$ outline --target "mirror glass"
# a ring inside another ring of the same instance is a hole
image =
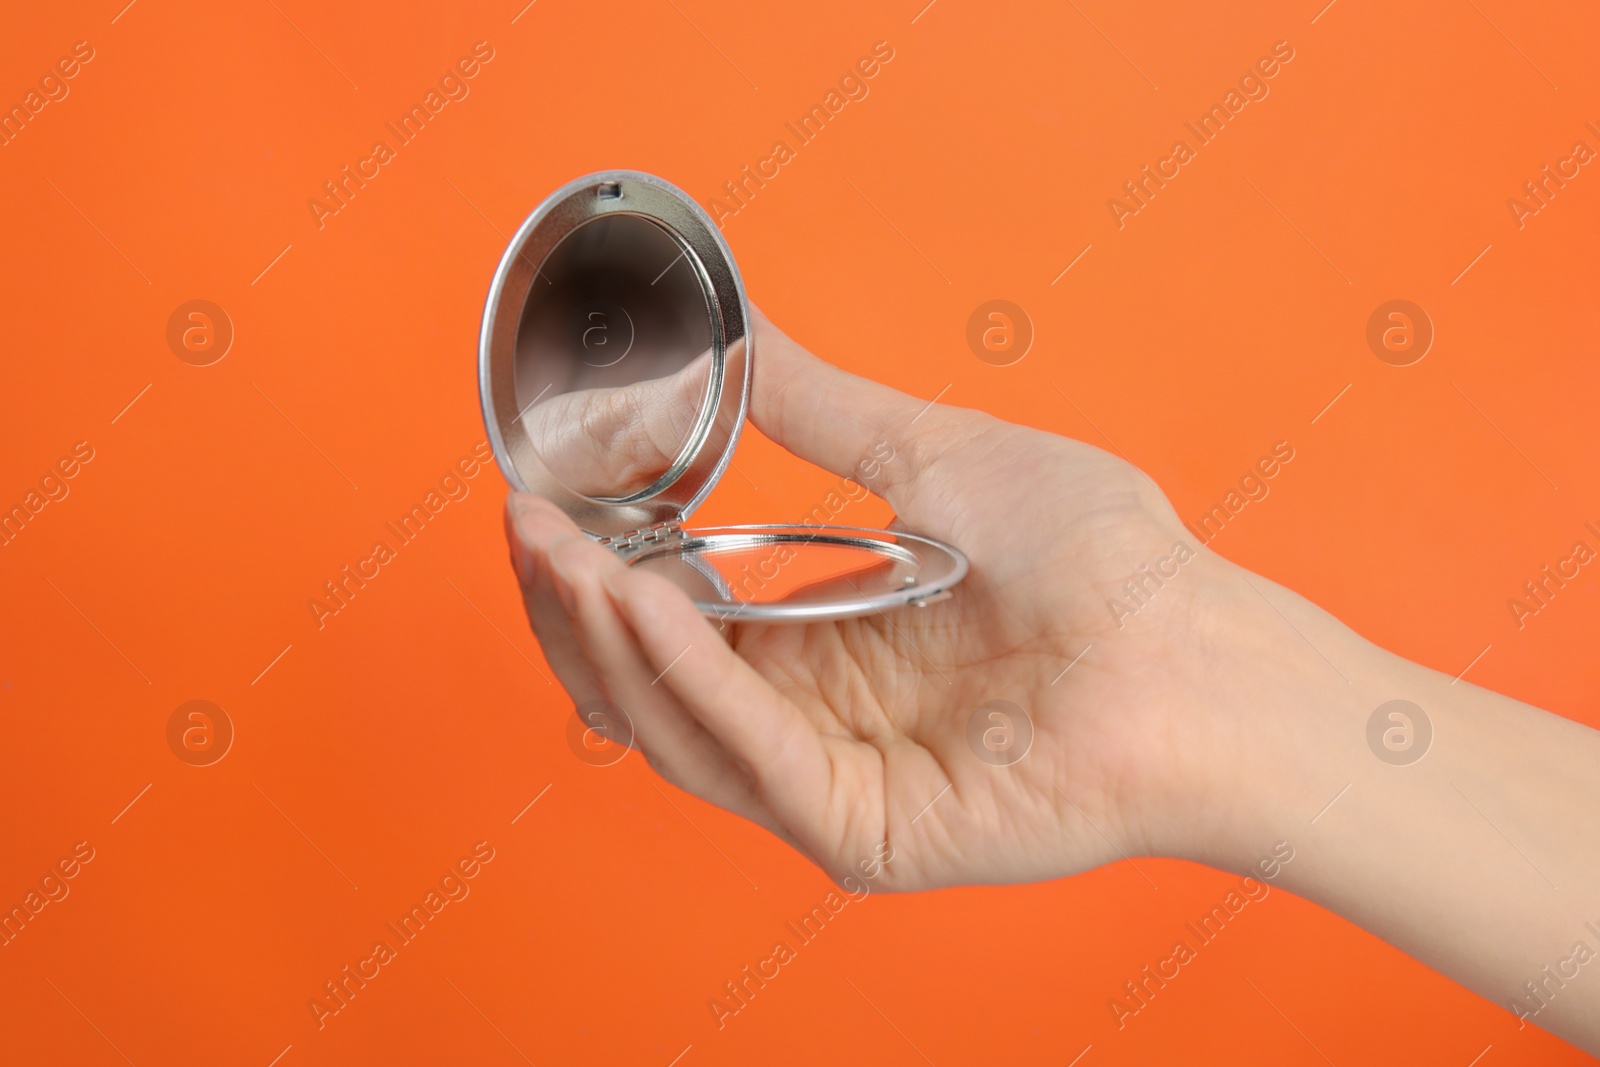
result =
[[[640,215],[613,212],[574,228],[542,261],[528,294],[517,333],[514,376],[519,428],[550,474],[574,492],[597,500],[622,501],[654,494],[681,475],[709,426],[713,328],[707,290],[693,254],[665,227]]]
[[[758,616],[762,606],[845,606],[855,602],[874,601],[915,588],[922,568],[917,556],[885,532],[872,537],[852,537],[848,532],[800,527],[728,527],[695,530],[684,540],[642,553],[629,564],[665,577],[702,604],[729,605],[729,616],[745,611]]]

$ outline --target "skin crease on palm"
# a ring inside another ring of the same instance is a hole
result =
[[[1176,856],[1242,874],[1285,839],[1298,855],[1276,883],[1322,904],[1503,1006],[1516,997],[1536,1007],[1523,984],[1571,953],[1589,919],[1600,929],[1599,735],[1575,723],[1429,671],[1375,647],[1307,601],[1198,545],[1152,480],[1099,448],[967,410],[935,405],[846,373],[810,355],[757,312],[750,417],[757,428],[800,458],[844,477],[885,442],[895,453],[866,486],[893,506],[897,528],[960,546],[972,567],[948,601],[850,620],[802,625],[716,624],[663,578],[630,569],[545,500],[513,493],[506,528],[530,620],[547,658],[576,703],[606,699],[628,712],[636,745],[665,780],[770,829],[838,880],[892,847],[873,888],[897,890],[1053,880],[1130,856]],[[1435,749],[1413,767],[1389,767],[1368,752],[1364,730],[1371,710],[1397,697],[1430,709]],[[1592,1050],[1600,1049],[1600,960],[1566,983],[1531,1021]],[[1003,767],[975,758],[966,737],[972,709],[996,699],[1024,708],[1035,734],[1025,758]],[[1183,544],[1193,554],[1136,615],[1118,620],[1106,606],[1130,579]],[[1317,814],[1346,783],[1337,807]]]

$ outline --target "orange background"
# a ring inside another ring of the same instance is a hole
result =
[[[961,0],[743,5],[703,0],[393,4],[331,13],[303,0],[217,4],[115,1],[13,9],[0,36],[0,103],[15,103],[80,39],[96,56],[0,155],[6,234],[0,286],[0,506],[10,509],[80,440],[96,456],[0,555],[1,905],[10,909],[81,839],[97,854],[0,956],[0,1057],[9,1062],[319,1064],[350,1063],[904,1063],[1395,1062],[1561,1063],[1586,1058],[1324,911],[1277,891],[1119,1032],[1106,1002],[1235,879],[1181,862],[1122,863],[1053,885],[963,889],[855,903],[720,1032],[706,1004],[827,892],[825,877],[760,831],[658,782],[636,755],[603,769],[581,763],[565,741],[571,708],[530,638],[500,532],[504,482],[489,469],[320,631],[305,604],[482,439],[473,365],[482,300],[506,238],[549,190],[595,168],[647,169],[708,202],[881,39],[895,58],[725,229],[756,303],[820,355],[899,388],[1117,448],[1152,474],[1192,522],[1280,439],[1297,455],[1212,546],[1311,597],[1376,641],[1452,675],[1470,680],[1600,725],[1600,581],[1589,567],[1520,631],[1505,602],[1600,520],[1595,233],[1600,233],[1600,165],[1591,164],[1520,230],[1505,202],[1600,123],[1595,11],[1576,3],[1237,3],[1204,14],[1097,0],[1010,8]],[[1120,231],[1105,203],[1282,39],[1296,52],[1255,102]],[[792,521],[837,483],[749,433],[701,522]],[[497,855],[422,935],[319,1032],[308,1003],[479,840]],[[481,39],[496,51],[469,89],[320,230],[306,204]],[[1367,315],[1394,297],[1426,308],[1438,337],[1420,364],[1386,366],[1365,345]],[[1026,359],[994,368],[966,347],[968,315],[993,297],[1024,306],[1038,334]],[[221,362],[195,368],[167,349],[168,314],[197,297],[223,306],[237,335]],[[223,761],[190,767],[166,746],[167,717],[191,698],[217,702],[237,729]],[[840,521],[883,521],[876,501]]]

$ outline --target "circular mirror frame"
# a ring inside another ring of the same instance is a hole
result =
[[[724,621],[767,622],[815,622],[860,617],[923,601],[936,602],[967,575],[970,563],[962,552],[940,541],[900,531],[892,532],[864,527],[753,524],[686,530],[684,538],[642,548],[627,560],[631,567],[665,558],[678,558],[696,570],[720,599],[689,593],[702,614]],[[719,552],[783,544],[839,546],[858,549],[882,559],[917,565],[916,580],[902,586],[871,591],[857,589],[854,596],[838,596],[830,599],[765,602],[737,599],[731,584],[706,561]]]
[[[710,216],[685,192],[655,176],[633,171],[617,170],[594,173],[574,180],[551,194],[522,224],[499,263],[490,286],[479,338],[478,369],[484,420],[492,450],[507,481],[518,490],[535,493],[556,503],[586,532],[607,538],[687,517],[717,483],[729,463],[746,414],[752,358],[748,301],[732,253]],[[704,294],[711,325],[712,365],[705,405],[691,438],[667,475],[643,492],[618,502],[578,495],[556,478],[535,452],[521,423],[515,378],[518,336],[529,292],[540,279],[538,268],[563,239],[585,223],[615,213],[639,216],[663,228],[679,245]]]

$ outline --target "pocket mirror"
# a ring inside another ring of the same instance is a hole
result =
[[[479,339],[479,385],[487,432],[500,469],[515,488],[548,498],[627,563],[673,580],[706,615],[742,621],[814,621],[855,617],[944,598],[968,569],[964,555],[946,544],[909,534],[849,527],[760,525],[691,529],[682,525],[726,470],[745,417],[754,353],[747,297],[731,252],[709,216],[686,194],[658,177],[614,170],[581,177],[551,194],[520,227],[494,273]]]

